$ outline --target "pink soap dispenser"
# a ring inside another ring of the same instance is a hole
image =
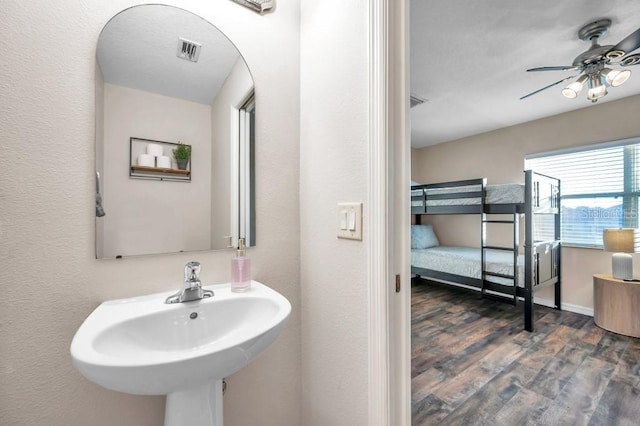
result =
[[[236,256],[232,258],[231,265],[231,291],[236,292],[243,292],[249,290],[251,286],[250,259],[245,254],[245,242],[243,238],[238,239],[238,246]]]

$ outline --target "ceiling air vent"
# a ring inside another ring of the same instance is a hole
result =
[[[419,105],[424,103],[428,101],[427,99],[421,98],[415,95],[410,95],[410,107],[412,108]]]
[[[200,54],[201,48],[201,44],[181,38],[178,39],[177,57],[194,62],[197,62]]]

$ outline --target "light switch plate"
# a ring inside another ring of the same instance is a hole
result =
[[[362,240],[362,203],[338,203],[338,232],[337,237],[343,239]],[[347,224],[347,229],[344,229],[345,212],[346,212]],[[355,226],[353,226],[353,218],[355,218]],[[348,229],[353,228],[355,229]]]

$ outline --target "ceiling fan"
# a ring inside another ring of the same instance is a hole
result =
[[[606,95],[608,86],[615,87],[621,85],[629,78],[631,71],[622,67],[635,65],[640,63],[640,53],[629,54],[640,47],[640,28],[632,33],[615,45],[600,46],[597,40],[607,32],[611,25],[611,19],[603,18],[591,22],[583,26],[578,32],[578,37],[582,40],[591,42],[591,47],[576,57],[571,66],[550,66],[527,69],[527,72],[540,71],[577,71],[577,74],[567,77],[519,98],[524,99],[569,80],[577,78],[562,90],[562,94],[568,98],[576,98],[586,85],[588,89],[587,99],[593,102]]]

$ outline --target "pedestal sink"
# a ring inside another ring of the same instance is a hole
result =
[[[108,389],[132,394],[151,395],[167,395],[165,426],[222,426],[222,379],[238,371],[268,347],[284,329],[292,307],[286,298],[263,284],[253,281],[250,291],[242,293],[231,293],[229,284],[203,287],[214,291],[214,296],[192,302],[169,304],[163,303],[171,292],[104,302],[90,314],[77,331],[71,344],[72,363],[88,379]]]

